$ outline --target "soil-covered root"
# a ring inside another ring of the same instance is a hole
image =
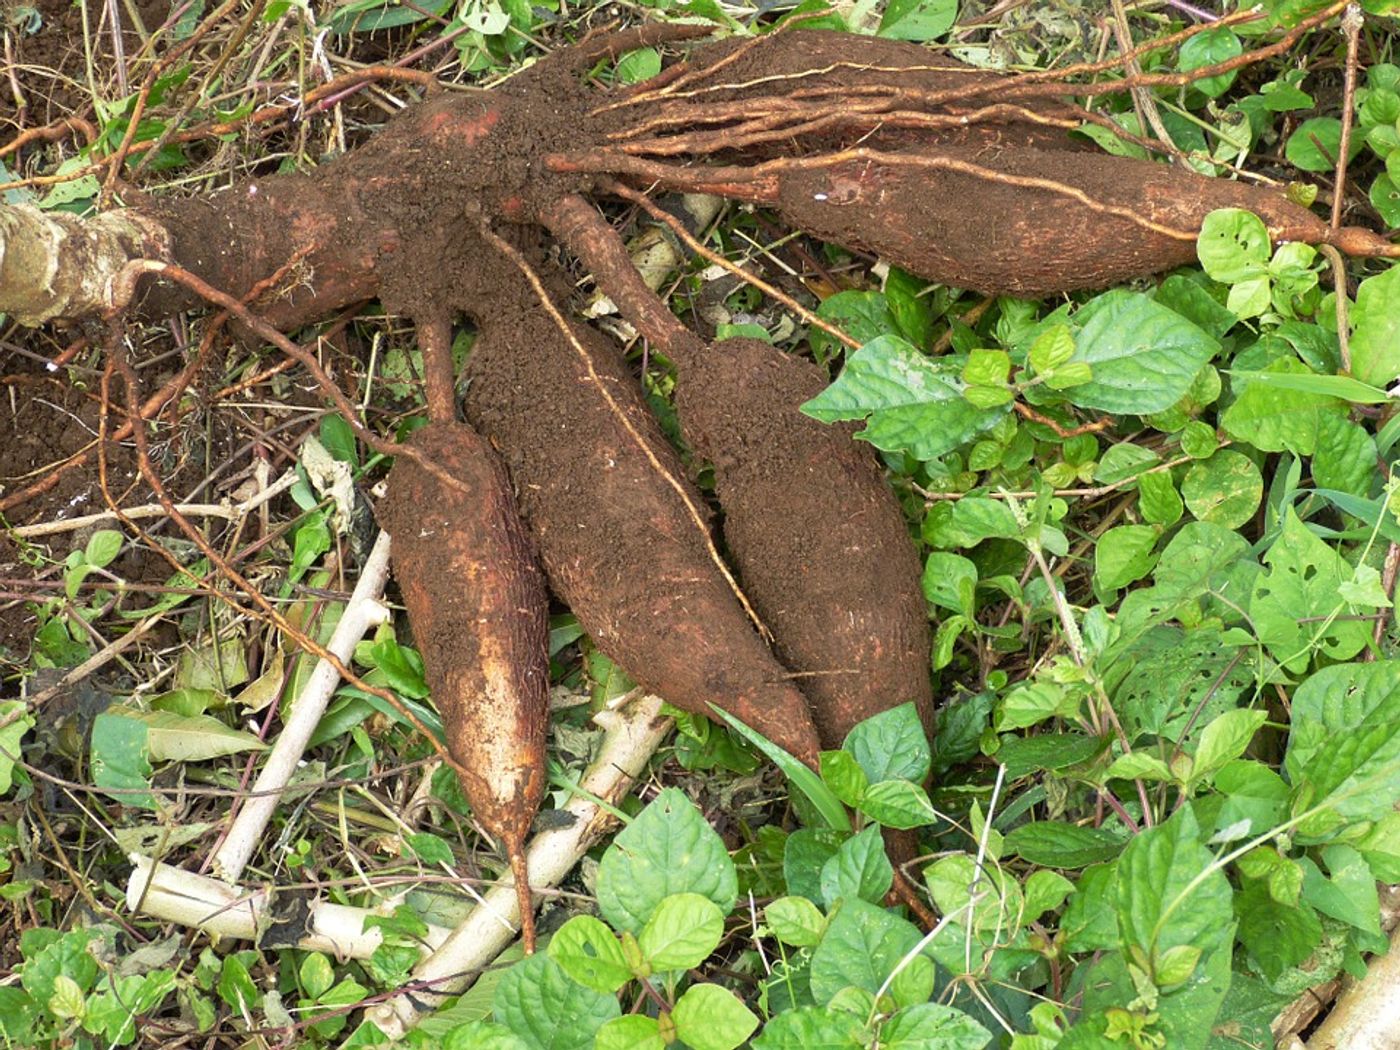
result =
[[[482,437],[464,425],[438,422],[416,432],[410,443],[449,472],[458,485],[445,484],[407,456],[398,458],[388,478],[388,493],[377,510],[382,525],[392,536],[392,560],[433,697],[443,721],[448,747],[476,819],[500,842],[510,858],[520,904],[526,949],[534,949],[533,917],[524,845],[546,787],[546,737],[548,721],[548,604],[543,578],[517,510],[504,464]]]
[[[724,512],[724,536],[745,590],[774,635],[777,656],[798,676],[825,747],[838,747],[857,721],[913,700],[927,728],[933,724],[927,605],[920,588],[921,565],[898,502],[884,479],[870,447],[853,440],[850,427],[824,425],[802,414],[798,407],[828,385],[824,370],[757,339],[732,339],[711,344],[691,359],[678,360],[677,408],[685,437],[713,464],[718,497]]]
[[[682,465],[645,406],[619,352],[593,330],[551,317],[536,306],[487,314],[468,364],[467,417],[504,453],[552,588],[570,607],[596,644],[646,689],[689,711],[711,716],[710,703],[729,712],[809,765],[815,765],[820,743],[803,695],[759,634],[718,566],[699,494],[686,482]]]
[[[1194,261],[1198,233],[1206,215],[1218,208],[1246,208],[1262,217],[1275,241],[1328,242],[1332,238],[1324,221],[1275,190],[1203,176],[1168,165],[1090,153],[1019,147],[1000,148],[973,155],[934,149],[889,154],[859,149],[829,163],[790,167],[779,176],[775,205],[788,222],[817,236],[852,247],[869,250],[929,280],[987,292],[1010,292],[1031,296],[1114,284]],[[1348,244],[1366,231],[1343,231]]]

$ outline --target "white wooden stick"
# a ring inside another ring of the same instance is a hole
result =
[[[614,818],[590,797],[597,797],[612,805],[621,799],[669,731],[671,721],[660,716],[661,699],[645,695],[620,708],[602,711],[593,719],[607,730],[602,747],[580,783],[580,792],[563,808],[575,818],[569,826],[540,832],[531,842],[526,855],[532,886],[544,889],[560,882],[610,826]],[[514,883],[504,882],[494,886],[451,936],[413,971],[414,995],[402,994],[368,1010],[365,1016],[392,1040],[398,1039],[448,996],[464,989],[514,940],[520,920]]]
[[[133,868],[126,891],[126,904],[134,912],[197,928],[213,936],[255,940],[271,919],[269,911],[274,895],[270,889],[250,890],[155,861],[140,854],[131,854]],[[328,953],[340,960],[368,958],[383,942],[382,931],[377,928],[365,929],[366,918],[390,914],[399,902],[395,898],[374,909],[356,908],[318,900],[310,902],[305,934],[298,940],[298,947]],[[452,932],[444,927],[430,925],[421,950],[426,955],[446,941]]]
[[[282,795],[327,707],[340,678],[331,662],[319,660],[301,695],[295,699],[282,730],[247,798],[214,857],[214,873],[230,884],[237,883],[260,840]],[[389,574],[390,534],[381,530],[362,569],[360,577],[326,648],[343,663],[350,661],[355,645],[369,629],[385,621],[390,614],[379,600]]]

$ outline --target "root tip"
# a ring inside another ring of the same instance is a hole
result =
[[[1343,227],[1334,231],[1328,239],[1330,243],[1346,254],[1353,256],[1400,258],[1400,244],[1394,243],[1370,230],[1359,227]]]

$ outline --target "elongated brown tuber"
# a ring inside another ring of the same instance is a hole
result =
[[[933,716],[929,669],[930,637],[918,555],[896,499],[883,478],[870,447],[853,441],[849,428],[824,425],[802,414],[797,407],[827,386],[824,370],[756,339],[733,339],[712,344],[690,360],[678,360],[677,407],[687,439],[713,463],[727,544],[744,587],[773,633],[778,657],[799,676],[824,746],[836,748],[857,722],[902,703],[915,702],[925,726],[932,729]]]
[[[686,710],[710,716],[710,703],[728,711],[809,765],[815,765],[820,743],[802,694],[765,644],[716,565],[701,498],[685,478],[683,467],[646,408],[617,351],[596,332],[571,322],[563,332],[541,309],[522,307],[516,312],[488,318],[469,361],[468,418],[503,451],[552,586],[598,645],[644,687]]]
[[[406,456],[398,459],[388,478],[388,493],[378,510],[381,523],[393,538],[392,561],[436,705],[442,717],[448,746],[475,817],[502,845],[510,859],[522,914],[522,931],[527,951],[534,949],[533,911],[525,862],[525,841],[546,786],[546,736],[548,720],[548,605],[543,580],[517,512],[505,468],[485,440],[465,425],[437,422],[415,433],[411,443],[448,471],[461,487],[445,484]]]

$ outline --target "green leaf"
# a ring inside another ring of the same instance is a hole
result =
[[[867,344],[885,335],[895,334],[897,323],[886,296],[877,291],[846,290],[823,299],[817,311],[818,316],[836,326],[860,344]],[[842,344],[820,329],[813,327],[810,338],[816,360],[824,362],[841,350]]]
[[[1066,878],[1056,872],[1042,869],[1034,872],[1027,878],[1024,889],[1025,909],[1024,918],[1027,922],[1036,920],[1060,906],[1074,890],[1074,885]]]
[[[1346,414],[1345,405],[1331,392],[1319,388],[1315,385],[1318,380],[1340,380],[1351,383],[1345,377],[1316,375],[1305,365],[1291,356],[1271,362],[1264,371],[1229,373],[1243,384],[1239,396],[1221,416],[1221,425],[1232,438],[1249,443],[1264,451],[1291,451],[1300,456],[1310,456],[1316,451],[1321,423],[1324,416]]]
[[[1289,792],[1288,784],[1273,770],[1261,763],[1247,760],[1236,760],[1226,765],[1215,775],[1214,788],[1226,797],[1216,822],[1218,829],[1239,828],[1238,839],[1260,834],[1269,828],[1278,826],[1284,818]]]
[[[1313,480],[1318,489],[1338,490],[1359,495],[1367,494],[1377,476],[1376,466],[1378,459],[1376,442],[1366,428],[1348,418],[1339,415],[1325,417],[1321,420],[1318,448],[1311,465]]]
[[[1316,117],[1302,122],[1289,137],[1285,146],[1285,155],[1290,163],[1305,171],[1317,173],[1332,172],[1339,156],[1342,130],[1340,120],[1330,117]],[[1361,136],[1353,135],[1348,159],[1354,158],[1364,144]]]
[[[736,871],[722,841],[682,791],[667,788],[618,834],[599,864],[597,895],[602,916],[617,930],[638,933],[663,899],[675,893],[697,893],[712,900],[726,914],[733,908],[737,894]]]
[[[843,751],[851,753],[870,782],[898,779],[920,782],[928,775],[930,763],[930,749],[925,730],[914,703],[909,701],[869,717],[852,728],[842,745]]]
[[[834,856],[845,837],[830,828],[801,828],[788,836],[784,845],[783,860],[783,878],[790,893],[798,894],[815,902],[821,900],[820,874],[827,861]]]
[[[12,787],[15,762],[19,757],[21,740],[36,723],[33,717],[25,713],[27,704],[18,700],[0,701],[0,797],[4,796]]]
[[[549,956],[571,979],[584,986],[605,994],[614,993],[633,977],[616,936],[604,923],[590,915],[576,915],[569,919],[550,939],[547,950]]]
[[[1028,359],[1035,372],[1043,375],[1051,372],[1070,361],[1074,355],[1075,345],[1070,326],[1063,324],[1056,324],[1048,327],[1035,338],[1028,351]]]
[[[1369,622],[1345,619],[1357,613],[1353,607],[1338,598],[1338,588],[1354,575],[1350,565],[1301,523],[1295,511],[1288,509],[1280,535],[1264,558],[1271,570],[1257,578],[1248,607],[1257,635],[1277,661],[1296,673],[1306,669],[1315,648],[1334,660],[1346,660],[1366,646],[1371,630]]]
[[[1293,722],[1284,763],[1291,782],[1311,786],[1313,805],[1327,805],[1351,820],[1379,820],[1391,812],[1393,800],[1400,791],[1400,660],[1379,660],[1371,663],[1335,665],[1313,674],[1294,691]]]
[[[655,1019],[641,1014],[630,1014],[609,1020],[599,1030],[592,1050],[665,1050],[667,1045],[660,1033],[659,1022]]]
[[[1361,282],[1350,316],[1352,331],[1350,342],[1353,375],[1359,380],[1375,386],[1387,386],[1400,377],[1400,265],[1393,265],[1388,269]]]
[[[991,1033],[962,1011],[939,1003],[921,1003],[902,1009],[881,1025],[879,1046],[886,1050],[980,1050],[991,1042]]]
[[[898,829],[909,829],[933,824],[939,819],[926,791],[919,785],[907,780],[885,780],[872,785],[867,791],[859,807],[866,816],[883,826]]]
[[[868,778],[853,755],[844,751],[824,751],[819,755],[820,770],[822,781],[836,797],[846,804],[854,807],[860,803],[869,784]]]
[[[1101,593],[1115,591],[1146,576],[1156,563],[1155,546],[1161,530],[1151,525],[1126,525],[1111,528],[1102,535],[1095,546],[1095,560],[1094,583]]]
[[[935,503],[929,510],[924,521],[922,531],[925,542],[934,547],[970,547],[990,538],[1020,538],[1021,526],[1006,502],[982,497],[966,497],[960,500]]]
[[[772,930],[775,937],[783,943],[797,947],[813,947],[819,942],[826,927],[826,918],[813,902],[802,896],[787,896],[773,901],[764,910],[765,920]]]
[[[1312,907],[1283,904],[1274,899],[1261,881],[1251,880],[1238,895],[1235,907],[1239,918],[1238,936],[1266,979],[1275,980],[1286,970],[1305,961],[1321,941],[1323,931]]]
[[[890,0],[885,9],[878,31],[879,36],[891,39],[922,43],[940,37],[950,29],[956,20],[958,11],[957,0]]]
[[[114,560],[120,552],[124,540],[123,533],[112,530],[98,530],[91,536],[86,545],[83,558],[87,564],[103,569]]]
[[[1393,227],[1400,226],[1400,185],[1387,173],[1382,173],[1373,180],[1369,190],[1368,197],[1387,226]]]
[[[585,987],[572,981],[554,961],[544,954],[534,954],[515,964],[503,976],[493,997],[494,1019],[515,1033],[533,1050],[592,1050],[596,1034],[604,1024],[621,1014],[615,997]]]
[[[1075,406],[1122,414],[1139,414],[1163,411],[1173,405],[1188,391],[1199,370],[1220,350],[1218,341],[1184,317],[1140,293],[1115,290],[1096,297],[1079,310],[1074,320],[1082,326],[1077,336],[1074,361],[1091,365],[1092,381],[1073,387],[1069,398]]]
[[[1035,821],[1016,828],[1006,835],[1005,847],[1029,863],[1049,867],[1067,869],[1081,868],[1116,856],[1123,847],[1122,840],[1101,829],[1055,821]]]
[[[154,797],[143,789],[149,787],[152,768],[147,757],[148,728],[142,722],[122,714],[102,713],[94,720],[90,750],[93,780],[97,787],[116,791],[113,797],[123,805],[151,809],[158,808]]]
[[[1137,482],[1139,497],[1139,511],[1145,521],[1165,527],[1175,524],[1181,517],[1184,509],[1184,503],[1175,486],[1170,473],[1165,471],[1140,475]]]
[[[933,551],[928,556],[922,578],[922,586],[926,599],[932,603],[955,613],[965,611],[964,588],[975,587],[978,579],[978,571],[974,562],[957,554],[941,551]]]
[[[1206,952],[1230,941],[1233,891],[1222,870],[1212,869],[1214,857],[1199,841],[1197,824],[1190,807],[1184,807],[1164,824],[1145,830],[1129,843],[1118,862],[1115,898],[1123,946],[1137,948],[1150,958],[1179,945],[1192,945]]]
[[[989,864],[979,868],[976,859],[968,853],[954,853],[941,858],[924,871],[925,880],[940,912],[961,926],[983,931],[1007,930],[1018,925],[1022,915],[1023,896],[1020,886],[999,868]]]
[[[853,986],[875,994],[895,966],[920,940],[919,932],[913,924],[874,904],[855,898],[846,898],[831,916],[826,933],[812,955],[810,979],[812,994],[818,1002],[828,1001],[844,988]]]
[[[684,970],[699,966],[717,947],[723,935],[724,913],[710,898],[693,893],[679,893],[667,897],[660,902],[638,936],[638,942],[644,956],[655,970]]]
[[[854,1015],[823,1006],[799,1006],[776,1015],[765,1026],[763,1032],[752,1042],[753,1050],[862,1050],[865,1046],[860,1022]]]
[[[1262,710],[1235,709],[1222,714],[1211,721],[1203,731],[1194,756],[1193,780],[1207,781],[1229,762],[1242,756],[1251,739],[1267,718],[1267,713]]]
[[[1182,494],[1187,507],[1198,520],[1233,529],[1241,526],[1252,518],[1263,496],[1263,479],[1257,466],[1247,457],[1230,449],[1222,449],[1207,460],[1193,464],[1182,481]]]
[[[842,898],[857,898],[875,903],[880,902],[893,885],[893,868],[886,854],[879,827],[873,824],[843,843],[836,853],[822,868],[820,882],[822,897],[829,907]]]
[[[1323,848],[1322,855],[1332,876],[1326,877],[1312,860],[1306,856],[1300,859],[1304,872],[1302,899],[1323,914],[1378,937],[1382,935],[1380,920],[1381,911],[1375,878],[1363,856],[1348,844],[1332,844]]]
[[[174,761],[195,762],[251,750],[264,750],[267,746],[252,733],[230,727],[218,719],[208,715],[181,715],[171,711],[145,711],[124,708],[112,712],[146,725],[148,756],[153,761]]]
[[[1203,221],[1197,244],[1197,255],[1202,267],[1211,278],[1226,284],[1235,284],[1265,275],[1271,252],[1271,242],[1266,226],[1259,217],[1243,209],[1227,208],[1211,211]]]
[[[965,384],[898,336],[886,335],[869,342],[851,356],[835,382],[822,393],[800,407],[804,413],[823,422],[867,420],[867,427],[858,435],[884,451],[907,451],[920,459],[931,460],[958,447],[993,426],[1008,410],[1004,408],[982,409],[974,407],[963,396]]]
[[[530,1046],[505,1027],[488,1021],[473,1021],[452,1028],[441,1037],[440,1050],[530,1050]]]
[[[693,1050],[733,1050],[745,1041],[758,1026],[759,1020],[734,993],[716,984],[703,983],[690,986],[677,1002],[672,1013],[678,1037]]]
[[[629,52],[620,58],[617,63],[617,76],[624,83],[633,84],[656,76],[661,70],[662,63],[660,54],[656,49],[648,47]]]
[[[1183,73],[1225,62],[1241,54],[1244,49],[1239,37],[1229,27],[1217,27],[1203,31],[1183,42],[1178,53],[1178,67]],[[1192,87],[1211,98],[1217,97],[1225,92],[1235,80],[1236,71],[1226,73],[1193,81]]]

